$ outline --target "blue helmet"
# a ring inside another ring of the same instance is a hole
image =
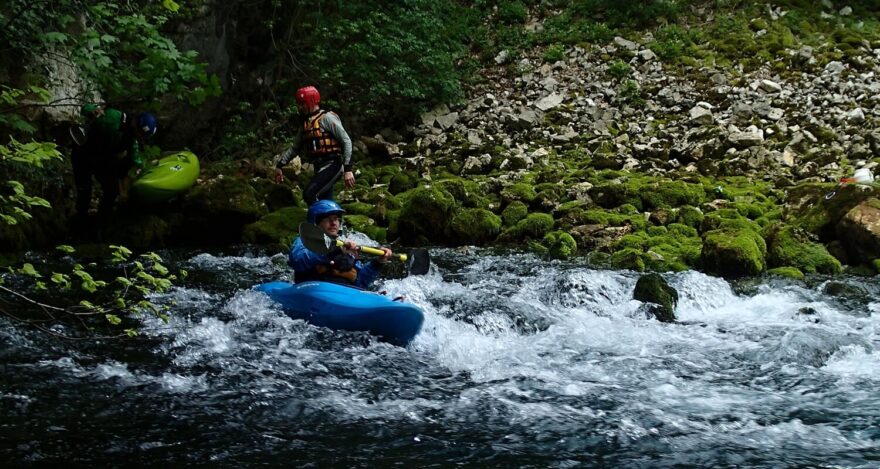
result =
[[[334,214],[340,215],[345,213],[345,210],[333,200],[318,200],[309,207],[307,217],[308,223],[317,224],[320,219],[326,216]]]
[[[156,133],[157,129],[157,123],[156,119],[152,114],[144,112],[137,116],[137,125],[143,133],[145,137],[152,137]]]

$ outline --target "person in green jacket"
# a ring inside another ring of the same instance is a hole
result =
[[[155,117],[148,113],[130,115],[117,109],[90,104],[85,104],[80,113],[89,120],[87,124],[74,139],[76,143],[71,154],[76,192],[76,213],[83,220],[87,215],[92,195],[92,180],[93,176],[101,186],[102,194],[98,210],[99,219],[108,216],[112,211],[120,191],[120,184],[134,165],[140,171],[144,164],[141,152],[145,140],[156,133],[157,125]]]

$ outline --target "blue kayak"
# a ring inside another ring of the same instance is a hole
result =
[[[379,294],[328,282],[312,281],[295,284],[279,281],[258,285],[255,289],[265,293],[276,302],[280,303],[285,313],[296,319],[302,319],[312,324],[336,330],[357,331],[365,331],[395,345],[406,346],[420,331],[423,321],[423,312],[414,305],[394,300]]]

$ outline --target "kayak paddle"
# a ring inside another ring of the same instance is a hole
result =
[[[344,242],[339,239],[335,239],[329,236],[319,227],[310,223],[304,222],[299,225],[299,234],[305,247],[310,250],[319,254],[324,255],[328,254],[335,246],[343,246]],[[410,256],[403,254],[395,254],[392,256],[406,263],[410,275],[424,275],[428,272],[430,265],[430,255],[426,249],[414,249]],[[364,246],[358,246],[358,251],[375,255],[384,255],[384,251],[380,249]]]

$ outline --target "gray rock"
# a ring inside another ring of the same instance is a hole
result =
[[[613,39],[614,44],[623,49],[629,50],[630,51],[634,51],[638,50],[639,46],[638,44],[634,42],[618,36]]]
[[[754,126],[751,126],[744,131],[741,131],[733,126],[733,130],[728,134],[728,141],[737,148],[746,148],[762,144],[764,141],[764,134],[762,130]]]
[[[865,122],[865,116],[862,108],[859,107],[851,111],[846,114],[846,119],[851,123],[857,124]]]
[[[838,61],[833,61],[828,63],[825,67],[824,71],[834,74],[839,73],[845,70],[846,66],[842,63]]]
[[[713,115],[711,110],[705,107],[697,105],[689,111],[690,122],[700,125],[709,125],[713,124],[715,119]]]
[[[549,95],[544,97],[543,97],[535,102],[535,107],[542,111],[547,111],[554,108],[559,106],[564,100],[564,96],[559,94],[553,93]]]

